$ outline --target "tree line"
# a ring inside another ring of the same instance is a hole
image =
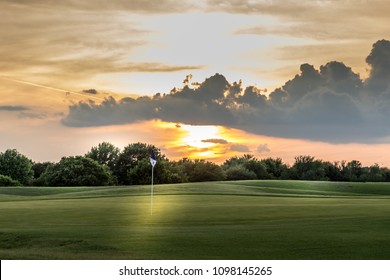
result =
[[[122,150],[107,142],[103,142],[94,147],[83,156],[72,156],[64,157],[58,162],[34,162],[13,148],[0,153],[0,186],[17,186],[21,185],[46,186],[94,186],[117,185],[134,185],[151,184],[151,168],[149,157],[153,149],[157,160],[157,164],[154,170],[154,180],[156,184],[233,180],[258,180],[265,179],[298,180],[339,181],[368,182],[390,182],[390,170],[386,167],[381,167],[377,164],[369,166],[363,166],[358,160],[335,162],[324,161],[308,155],[302,155],[295,157],[295,162],[291,165],[284,163],[281,158],[272,158],[258,159],[252,155],[235,156],[228,159],[220,165],[201,159],[194,160],[186,158],[171,162],[156,146],[143,143],[133,143],[128,145]]]

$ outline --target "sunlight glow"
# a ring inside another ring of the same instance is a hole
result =
[[[185,157],[193,159],[203,159],[215,161],[222,156],[228,154],[230,149],[231,138],[225,133],[223,135],[224,128],[219,126],[205,125],[201,126],[189,125],[181,124],[177,125],[183,134],[179,141],[181,142],[183,150],[186,154]]]
[[[216,155],[213,151],[209,150],[208,151],[200,152],[196,153],[196,156],[199,158],[212,158],[216,157]]]
[[[221,138],[221,137],[219,133],[219,128],[216,126],[201,126],[185,125],[181,125],[181,128],[185,131],[187,135],[182,139],[180,140],[185,144],[193,147],[200,148],[209,148],[215,146],[215,143],[207,142],[205,142],[205,140],[210,139],[216,139]]]

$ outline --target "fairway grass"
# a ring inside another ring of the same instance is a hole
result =
[[[98,187],[0,187],[0,259],[390,259],[390,184],[380,183],[346,183],[290,181],[238,181],[227,182],[193,183],[155,186],[153,215],[150,214],[150,186]]]

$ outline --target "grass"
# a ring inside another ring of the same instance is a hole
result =
[[[380,183],[347,183],[284,181],[239,181],[232,182],[198,183],[155,186],[153,215],[150,215],[150,186],[106,187],[67,187],[61,188],[27,187],[0,187],[0,259],[390,259],[390,184]]]

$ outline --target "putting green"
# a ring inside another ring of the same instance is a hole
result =
[[[61,188],[35,187],[14,187],[0,188],[0,259],[7,259],[390,259],[390,184],[380,183],[345,183],[289,181],[240,181],[236,182],[195,183],[172,185],[156,185],[152,216],[150,206],[150,186],[102,187],[65,187]]]

